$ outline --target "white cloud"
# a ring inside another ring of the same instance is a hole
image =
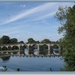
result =
[[[10,32],[2,33],[2,35],[9,35],[18,33],[20,31],[12,31],[14,32]]]
[[[26,11],[17,15],[12,17],[8,20],[5,21],[4,24],[12,22],[22,18],[34,13],[41,11],[41,12],[52,6],[56,4],[57,3],[46,3],[46,4],[33,8]]]
[[[27,5],[20,5],[20,7],[25,7]]]
[[[53,16],[57,10],[59,6],[59,4],[63,6],[68,5],[69,6],[69,5],[72,6],[72,3],[58,3],[56,2],[56,3],[50,3],[50,2],[37,7],[34,7],[34,8],[28,10],[26,10],[23,12],[17,15],[16,15],[5,21],[2,24],[10,23],[10,22],[13,22],[19,19],[21,19],[21,18],[26,18],[27,16],[30,19],[31,18],[31,20],[41,20],[41,19],[44,19]],[[26,5],[20,5],[21,7],[25,7]],[[29,16],[29,17],[28,16]],[[31,17],[32,16],[32,17]]]
[[[24,8],[26,5],[23,5]]]
[[[54,15],[56,11],[55,11],[53,12],[52,12],[48,14],[41,16],[36,18],[35,20],[41,20],[49,17],[54,16]]]

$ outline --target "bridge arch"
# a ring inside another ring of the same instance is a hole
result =
[[[53,52],[56,56],[57,54],[60,55],[60,45],[58,44],[53,44]]]
[[[34,55],[38,55],[38,45],[36,44],[31,45],[33,46],[33,53]]]
[[[20,48],[19,47],[15,45],[13,47],[12,45],[12,50],[16,50]]]
[[[8,50],[6,49],[11,50],[19,50],[20,52],[20,53],[18,52],[19,55],[21,53],[21,50],[23,54],[24,47],[25,49],[27,45],[27,47],[29,50],[28,49],[28,54],[34,54],[35,56],[34,52],[35,54],[35,49],[37,49],[37,53],[38,51],[37,55],[42,54],[44,55],[45,52],[43,51],[46,51],[46,56],[48,53],[49,57],[52,53],[50,52],[53,50],[53,46],[55,46],[55,44],[56,43],[36,43],[32,44],[9,44],[5,45],[4,43],[4,45],[0,45],[0,49],[2,52],[2,48],[4,50]],[[60,48],[59,44],[56,44],[58,47],[58,49],[60,49]],[[5,47],[6,47],[6,48],[5,49]],[[10,51],[9,50],[9,52],[10,52]],[[59,52],[60,52],[61,51],[59,51]]]
[[[45,55],[49,54],[48,53],[48,45],[46,44],[41,45],[43,46],[42,54]]]
[[[4,47],[3,45],[2,50],[8,50],[8,49],[5,45]]]

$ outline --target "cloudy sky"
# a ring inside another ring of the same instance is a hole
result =
[[[61,26],[59,22],[55,17],[54,19],[54,16],[56,12],[57,11],[59,6],[72,6],[75,4],[72,2],[0,2],[0,37],[3,37],[1,36],[6,35],[10,37],[11,38],[16,38],[19,40],[17,41],[24,40],[22,41],[27,42],[27,39],[30,38],[35,38],[33,39],[37,41],[38,40],[40,41],[47,38],[48,39],[50,39],[52,41],[57,41],[61,36],[62,38],[62,33],[60,36],[58,33],[58,27]]]

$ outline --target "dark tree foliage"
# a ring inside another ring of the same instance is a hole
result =
[[[11,38],[10,40],[10,37],[5,35],[3,35],[0,39],[0,44],[13,44],[18,43],[18,42],[17,38]],[[21,41],[19,42],[23,43],[25,42]]]
[[[20,41],[20,42],[17,43],[23,43],[24,45],[24,41]]]
[[[42,43],[50,43],[52,42],[48,39],[45,39],[40,42]]]
[[[9,44],[10,42],[10,37],[5,35],[1,37],[3,38],[0,39],[0,43],[3,44]]]
[[[37,43],[41,43],[39,41],[35,41]]]
[[[10,39],[10,37],[5,35],[3,35],[0,39],[0,45],[3,44],[17,44],[18,42],[19,41],[15,38]],[[0,50],[11,50],[20,49],[16,46],[13,46],[11,49],[10,45],[8,48],[4,46],[2,49],[0,46]],[[22,41],[20,41],[20,43],[25,43]],[[26,47],[25,45],[24,48]]]
[[[28,43],[35,43],[35,40],[33,38],[29,38],[28,41]]]
[[[58,49],[59,47],[55,44],[54,43],[53,48],[54,48]]]
[[[12,38],[11,40],[10,38],[10,43],[12,44],[17,43],[17,39],[16,38]]]
[[[62,31],[63,33],[63,39],[62,37],[59,41],[61,46],[62,44],[63,48],[62,53],[63,51],[62,55],[66,63],[66,65],[64,69],[62,70],[71,71],[75,71],[75,5],[72,6],[74,7],[59,7],[58,11],[55,16],[60,22],[62,24],[61,28],[60,26],[58,30],[60,34]]]

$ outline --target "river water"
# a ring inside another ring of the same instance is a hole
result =
[[[19,56],[9,56],[5,58],[0,58],[0,67],[3,66],[5,66],[13,71],[16,71],[16,68],[20,68],[20,71],[28,71],[26,72],[31,71],[35,71],[35,72],[39,71],[43,71],[47,72],[51,70],[50,69],[51,67],[52,71],[60,71],[60,68],[63,68],[65,64],[64,60],[60,60],[62,59],[62,56],[58,57],[29,57],[23,56],[25,57],[21,56],[23,57]],[[25,50],[25,54],[29,53],[27,51],[29,50]],[[37,54],[37,51],[35,51],[35,54]]]

